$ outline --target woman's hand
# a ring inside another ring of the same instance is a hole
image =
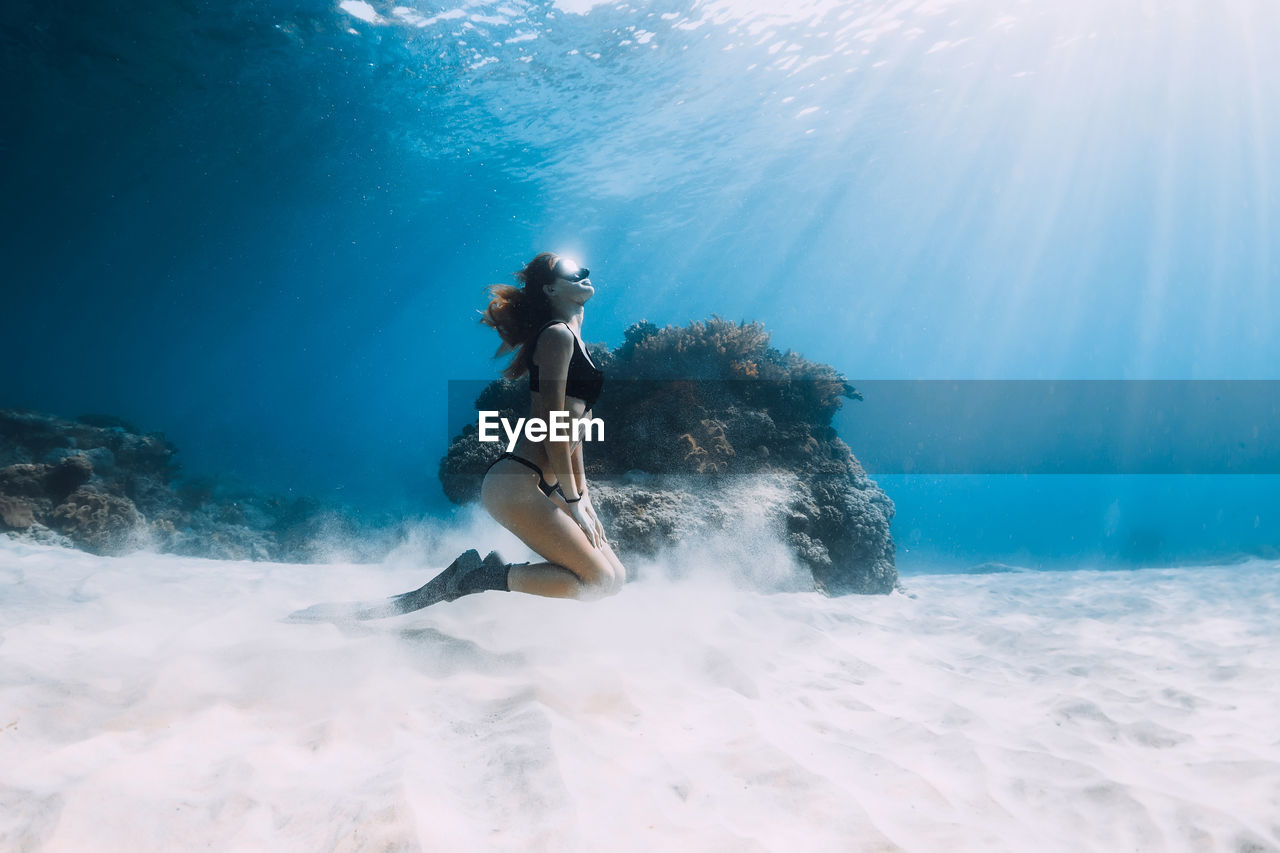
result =
[[[581,491],[581,503],[592,521],[597,535],[597,547],[599,547],[608,541],[602,524],[599,519],[598,515],[586,491]]]
[[[597,524],[588,504],[584,507],[586,500],[585,496],[580,500],[566,503],[569,515],[582,530],[593,547],[598,548],[602,540],[597,533]]]

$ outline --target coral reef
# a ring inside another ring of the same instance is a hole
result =
[[[31,412],[0,410],[0,531],[34,541],[76,547],[99,554],[114,555],[145,547],[169,553],[220,559],[310,561],[323,557],[331,542],[356,540],[357,521],[304,498],[284,498],[229,488],[207,479],[177,480],[176,448],[160,434],[140,434],[131,423],[104,414],[67,419]],[[379,536],[361,536],[375,548]]]
[[[737,495],[785,482],[771,508],[770,522],[798,560],[811,570],[816,587],[830,594],[889,592],[897,581],[891,528],[893,501],[872,481],[830,424],[845,399],[861,398],[835,369],[774,348],[763,325],[713,319],[684,326],[660,328],[644,322],[633,325],[616,351],[592,345],[589,355],[610,377],[594,413],[606,422],[606,441],[592,445],[584,456],[597,503],[611,539],[623,554],[647,555],[673,544],[723,529]],[[476,499],[485,467],[503,450],[497,443],[480,443],[473,423],[453,439],[439,469],[446,496],[460,504]],[[509,419],[527,414],[528,392],[525,382],[501,380],[490,384],[476,401],[476,409],[496,410]]]
[[[78,489],[57,505],[50,515],[50,526],[66,535],[85,550],[102,554],[122,553],[132,549],[143,535],[142,518],[132,501],[124,497],[83,488]]]

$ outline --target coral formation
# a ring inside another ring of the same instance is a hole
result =
[[[82,488],[72,493],[53,510],[50,517],[50,526],[66,535],[85,550],[101,554],[118,554],[130,550],[141,534],[141,517],[132,501],[124,497]]]
[[[34,523],[34,511],[30,504],[16,497],[5,495],[0,495],[0,529],[25,530],[31,527]]]
[[[77,547],[100,554],[120,554],[146,545],[162,552],[221,559],[309,561],[323,557],[324,544],[346,535],[347,541],[355,541],[356,521],[303,498],[282,498],[227,488],[205,478],[177,482],[176,448],[160,434],[141,434],[127,421],[100,414],[70,420],[36,413],[0,410],[0,530],[37,542]],[[382,548],[382,541],[376,535],[361,537],[373,549]]]
[[[760,480],[788,474],[785,496],[774,508],[773,521],[798,560],[811,569],[816,587],[831,594],[889,592],[895,584],[894,546],[889,529],[895,511],[891,499],[871,480],[831,424],[843,401],[861,397],[835,369],[774,348],[763,325],[713,319],[684,326],[659,328],[644,321],[630,327],[620,348],[590,347],[590,356],[610,376],[607,389],[593,412],[606,422],[606,441],[592,446],[586,455],[587,471],[610,536],[625,554],[651,554],[666,545],[713,531],[736,492],[752,491]],[[458,504],[476,499],[484,469],[503,449],[496,444],[478,442],[476,426],[470,423],[454,439],[440,466],[440,479],[449,498]],[[489,384],[475,404],[477,409],[497,410],[510,419],[527,413],[528,393],[525,383],[502,380]],[[637,472],[662,477],[662,488],[634,483]]]

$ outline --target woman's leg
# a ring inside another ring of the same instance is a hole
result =
[[[625,584],[627,579],[627,573],[625,568],[610,546],[609,542],[603,542],[600,547],[600,551],[613,568],[614,574],[614,592],[620,591]]]
[[[548,562],[512,567],[508,579],[510,590],[552,597],[595,599],[615,593],[619,589],[615,555],[611,561],[604,551],[593,547],[577,524],[538,489],[536,473],[508,460],[504,460],[493,467],[485,477],[481,494],[482,501],[492,516]]]
[[[562,566],[549,562],[513,567],[508,577],[509,586],[512,590],[553,597],[579,597],[581,582],[575,574]],[[597,551],[613,568],[613,583],[611,589],[603,593],[604,595],[617,594],[626,583],[627,575],[625,567],[606,541]],[[576,530],[576,523],[570,520]]]
[[[608,542],[604,541],[600,545],[598,549],[613,569],[615,580],[614,584],[615,592],[620,591],[627,578],[626,569],[616,555]],[[554,492],[549,498],[561,512],[565,514],[576,527],[576,523],[569,514],[569,508],[562,495]]]

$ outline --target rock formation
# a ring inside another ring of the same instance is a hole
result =
[[[319,558],[320,542],[336,531],[351,531],[353,522],[304,498],[282,498],[240,490],[231,491],[208,480],[177,480],[176,448],[160,434],[144,434],[129,423],[109,416],[91,415],[68,419],[29,412],[0,410],[0,530],[36,541],[81,548],[94,553],[112,555],[147,547],[164,552],[207,558],[305,561]]]
[[[611,539],[623,555],[653,555],[666,546],[720,531],[733,532],[738,495],[769,494],[768,521],[800,562],[811,570],[817,588],[830,594],[890,592],[897,579],[890,528],[894,504],[869,477],[830,424],[843,399],[861,398],[836,370],[769,347],[769,333],[758,323],[736,324],[715,318],[683,327],[658,328],[649,322],[632,325],[619,349],[590,346],[590,356],[608,374],[608,385],[593,413],[606,423],[606,441],[592,444],[584,455],[594,500]],[[497,443],[479,442],[474,422],[455,437],[439,468],[440,479],[448,498],[460,504],[476,499],[484,469],[504,449]],[[487,386],[476,401],[477,410],[496,410],[509,419],[527,415],[528,394],[526,382],[499,380]]]

